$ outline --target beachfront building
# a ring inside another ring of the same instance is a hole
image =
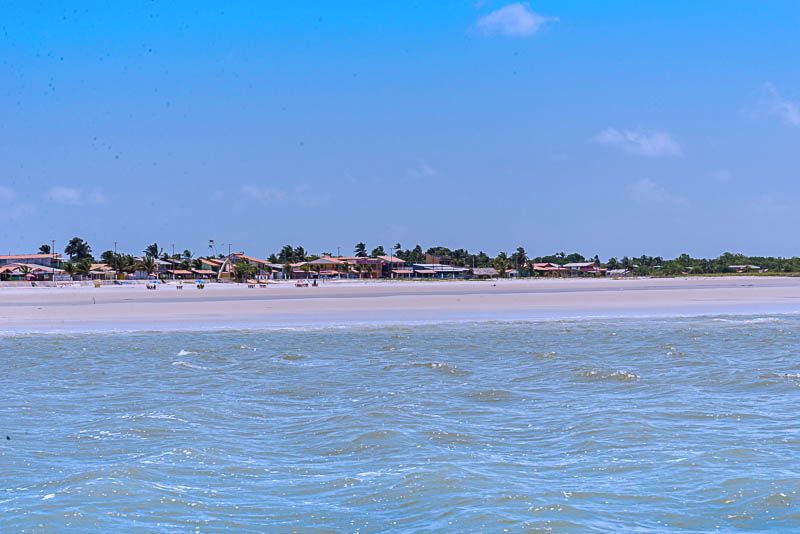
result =
[[[728,268],[734,272],[740,273],[753,272],[763,272],[767,269],[762,269],[759,265],[730,265]]]
[[[574,262],[565,264],[562,266],[568,270],[568,274],[572,276],[605,276],[606,269],[600,267],[593,262]]]
[[[192,270],[180,269],[167,269],[167,277],[170,279],[175,279],[179,280],[186,279],[191,279],[196,278],[195,274]]]
[[[499,278],[499,273],[495,268],[491,267],[485,267],[481,268],[472,268],[472,276],[477,279],[482,279]]]
[[[284,278],[284,266],[280,264],[269,262],[268,260],[248,255],[243,252],[235,252],[230,257],[230,263],[233,265],[245,261],[253,265],[257,268],[256,278],[260,280],[269,279],[280,279]]]
[[[568,269],[558,264],[552,263],[533,263],[533,272],[541,276],[557,277],[566,276],[569,271]]]
[[[57,280],[64,276],[64,271],[58,268],[45,266],[39,264],[17,263],[7,263],[0,266],[0,281],[50,281]]]
[[[613,278],[624,278],[631,277],[635,276],[635,273],[629,269],[619,268],[621,269],[610,269],[606,271],[606,276]]]
[[[206,271],[210,271],[216,274],[222,266],[223,262],[224,261],[213,258],[199,258],[200,266],[199,270]]]
[[[422,264],[413,264],[414,277],[448,279],[463,278],[468,275],[470,270],[466,268],[436,263],[424,263]]]
[[[61,255],[57,253],[53,254],[40,254],[35,254],[0,255],[0,266],[12,264],[29,265],[34,265],[51,268],[60,266],[62,259]]]
[[[437,254],[425,253],[425,263],[429,264],[452,265],[452,258],[448,256]]]
[[[350,256],[344,257],[337,257],[338,260],[347,263],[348,269],[349,277],[364,279],[376,279],[381,277],[383,272],[383,264],[382,260],[375,258]]]
[[[92,280],[114,280],[117,276],[117,272],[113,268],[108,265],[104,263],[93,263],[90,268],[89,275]]]
[[[348,272],[348,264],[340,259],[328,256],[321,256],[323,257],[307,262],[303,262],[310,267],[308,268],[321,278],[335,278],[346,277]]]
[[[399,277],[402,275],[406,275],[413,272],[413,270],[407,269],[405,261],[393,255],[381,255],[376,258],[382,262],[382,277],[387,278],[392,278]]]

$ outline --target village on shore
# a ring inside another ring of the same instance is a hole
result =
[[[108,250],[95,259],[88,243],[77,236],[68,242],[63,254],[55,251],[54,243],[42,245],[35,253],[0,255],[0,281],[49,285],[60,282],[91,281],[97,284],[137,281],[194,280],[200,285],[207,281],[263,284],[278,280],[295,280],[301,283],[327,279],[389,280],[434,279],[482,279],[536,277],[616,277],[740,273],[785,273],[800,272],[800,258],[758,258],[762,264],[752,263],[753,258],[727,253],[714,260],[694,259],[685,254],[673,260],[647,256],[600,261],[598,257],[588,259],[576,253],[568,255],[562,253],[530,259],[522,246],[512,254],[500,253],[493,258],[482,252],[471,254],[467,250],[436,247],[423,251],[419,245],[406,251],[398,244],[388,253],[380,246],[368,253],[364,243],[358,243],[350,256],[329,253],[309,254],[301,247],[284,246],[279,252],[262,258],[239,251],[219,253],[213,240],[209,241],[209,254],[197,258],[189,251],[167,253],[155,243],[148,245],[139,256]]]

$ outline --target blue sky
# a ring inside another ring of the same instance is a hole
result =
[[[262,256],[286,243],[301,244],[312,252],[351,251],[354,243],[465,247],[494,253],[523,245],[534,255],[576,250],[588,254],[716,255],[727,250],[756,254],[797,255],[796,228],[800,222],[800,77],[799,48],[800,6],[795,2],[708,1],[512,2],[443,0],[435,2],[231,2],[223,6],[199,2],[64,3],[5,2],[0,31],[0,252],[25,252],[55,238],[59,249],[73,234],[86,238],[97,253],[114,245],[137,253],[149,242],[206,252],[208,239]]]

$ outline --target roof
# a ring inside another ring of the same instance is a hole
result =
[[[437,271],[429,269],[418,269],[414,272],[417,274],[436,274]]]
[[[114,269],[108,265],[104,263],[95,263],[91,264],[90,270],[97,271],[99,270],[110,271]]]
[[[200,258],[201,262],[216,266],[222,265],[222,261],[216,259],[210,258]]]
[[[11,272],[25,267],[29,268],[32,273],[38,272],[51,273],[60,273],[65,272],[61,269],[43,266],[38,264],[29,264],[18,262],[10,263],[0,267],[0,272]]]
[[[269,260],[262,259],[247,255],[242,252],[232,253],[232,256],[244,259],[254,263],[263,264],[269,264]]]
[[[435,272],[465,272],[469,270],[461,267],[455,267],[450,265],[436,264],[414,264],[415,270],[426,269],[431,270]]]
[[[491,267],[486,268],[473,268],[472,271],[474,275],[481,276],[497,276],[498,272],[495,268]]]
[[[315,260],[306,263],[312,265],[342,265],[345,263],[335,258],[323,256]]]
[[[557,264],[553,263],[534,263],[533,267],[535,271],[536,270],[551,271],[564,270],[565,268]]]
[[[406,264],[405,260],[403,260],[395,256],[391,255],[380,255],[376,258],[388,263],[393,263]]]
[[[0,260],[17,260],[46,259],[50,259],[54,258],[59,259],[62,255],[58,253],[52,254],[38,254],[28,254],[6,255],[0,255]]]
[[[571,262],[573,263],[568,263],[564,265],[564,267],[569,268],[593,267],[595,266],[595,262]]]
[[[192,272],[188,270],[178,269],[171,269],[166,271],[169,273],[174,274],[187,275],[192,274]]]
[[[393,268],[392,273],[397,274],[412,274],[414,273],[413,269],[394,269]]]

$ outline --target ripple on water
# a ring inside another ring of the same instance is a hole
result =
[[[0,531],[73,530],[123,531],[138,528],[170,531],[203,530],[270,531],[274,530],[363,531],[401,530],[486,531],[550,529],[571,531],[766,530],[794,531],[800,520],[800,484],[795,467],[800,439],[796,430],[800,377],[795,355],[800,351],[800,317],[780,316],[483,324],[337,329],[121,334],[94,336],[31,336],[0,339],[4,381],[14,387],[0,388],[0,436],[0,472]]]
[[[579,376],[587,380],[594,381],[630,382],[638,380],[639,376],[630,371],[622,370],[617,370],[607,371],[596,369],[590,369],[579,372]]]

